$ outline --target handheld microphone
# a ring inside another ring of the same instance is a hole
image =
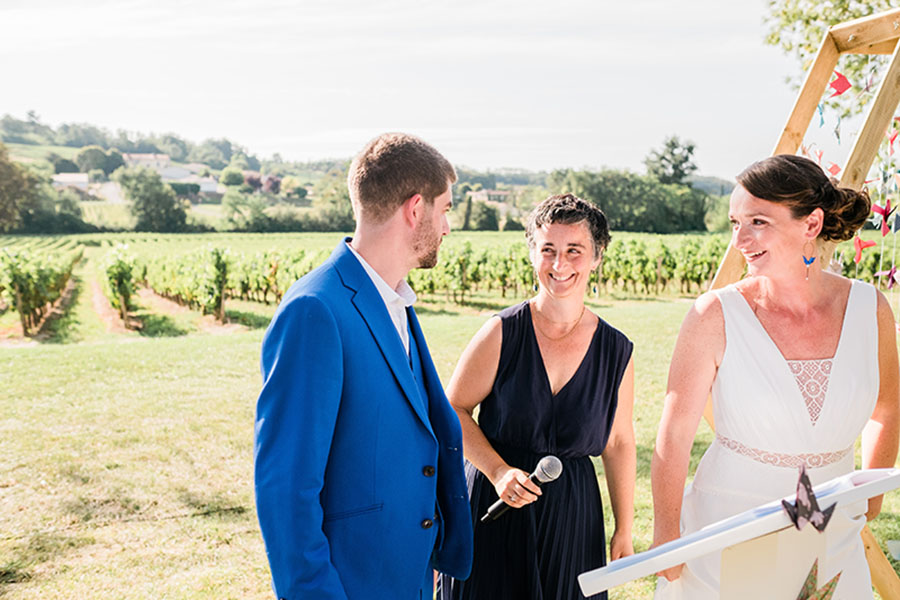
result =
[[[548,455],[541,459],[538,463],[534,471],[528,479],[539,487],[543,484],[551,482],[557,479],[560,475],[563,469],[561,461],[556,456]],[[489,507],[488,511],[481,517],[480,522],[484,522],[496,519],[507,511],[511,507],[500,499]]]

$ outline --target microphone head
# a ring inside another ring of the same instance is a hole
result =
[[[544,484],[556,480],[561,474],[563,467],[561,462],[556,456],[548,455],[540,460],[535,469],[535,477],[539,483]]]

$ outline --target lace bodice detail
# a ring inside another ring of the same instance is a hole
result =
[[[815,425],[821,413],[828,388],[829,379],[832,369],[833,359],[814,359],[810,360],[790,360],[786,361],[798,385],[805,402],[811,422]]]

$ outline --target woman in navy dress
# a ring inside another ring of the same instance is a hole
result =
[[[605,217],[598,208],[571,195],[549,197],[531,212],[526,230],[531,259],[539,282],[539,293],[531,300],[506,309],[486,323],[467,346],[449,384],[448,395],[461,420],[475,542],[473,572],[466,582],[442,576],[438,588],[439,600],[573,600],[583,598],[576,579],[579,574],[606,564],[605,534],[598,479],[590,456],[602,456],[615,524],[609,555],[612,560],[632,554],[633,497],[636,461],[632,416],[634,379],[631,341],[586,308],[584,298],[591,271],[597,267],[610,237]],[[560,458],[564,467],[559,479],[540,488],[527,479],[539,460],[548,454]],[[513,509],[496,520],[480,523],[479,519],[499,497]],[[480,406],[477,423],[473,411]],[[606,598],[605,592],[591,598]]]

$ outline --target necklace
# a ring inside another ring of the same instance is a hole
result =
[[[575,330],[582,319],[587,307],[583,305],[582,310],[578,318],[571,322],[572,324],[565,333],[557,337],[552,337],[546,334],[546,333],[538,324],[537,320],[534,320],[534,324],[538,332],[546,338],[552,341],[556,341],[561,340],[571,334]],[[534,313],[547,321],[551,323],[568,325],[569,322],[565,322],[553,321],[543,316],[537,308],[535,308]]]

